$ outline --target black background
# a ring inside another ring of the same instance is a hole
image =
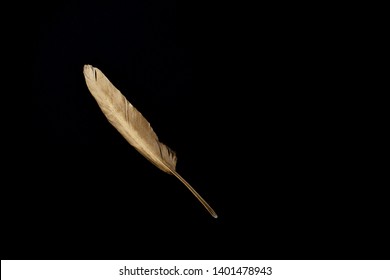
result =
[[[320,21],[321,9],[314,7],[307,14],[298,6],[274,5],[247,6],[236,2],[163,1],[62,1],[44,4],[30,4],[15,8],[15,15],[24,21],[12,31],[13,43],[4,56],[11,59],[10,77],[7,81],[13,89],[10,97],[22,112],[22,120],[11,118],[13,133],[4,149],[12,154],[6,162],[13,172],[4,193],[4,241],[3,258],[30,259],[334,259],[378,258],[374,252],[386,245],[381,238],[385,233],[383,219],[370,213],[382,211],[382,203],[372,206],[370,193],[360,187],[368,183],[367,174],[356,169],[361,155],[354,153],[359,145],[349,135],[358,121],[349,111],[355,101],[343,93],[342,62],[335,63],[336,44],[328,39],[329,21]],[[108,123],[86,86],[82,71],[85,63],[98,67],[148,120],[161,140],[175,151],[178,157],[177,170],[209,203],[220,216],[215,220],[177,179],[162,172],[144,158]]]

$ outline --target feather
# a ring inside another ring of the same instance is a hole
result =
[[[147,120],[143,116],[108,79],[99,69],[90,65],[84,65],[83,72],[88,89],[97,102],[100,108],[108,120],[130,144],[140,153],[161,170],[178,178],[184,184],[209,212],[215,218],[217,218],[217,214],[199,194],[195,190],[187,181],[176,172],[176,164],[177,160],[175,152],[167,146],[159,141],[158,137]]]

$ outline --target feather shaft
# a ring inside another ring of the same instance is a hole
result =
[[[218,216],[211,206],[202,198],[188,182],[176,172],[177,171],[172,170],[172,174],[178,178],[193,194],[203,205],[214,218],[218,218]]]

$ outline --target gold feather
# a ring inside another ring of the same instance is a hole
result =
[[[165,172],[175,176],[185,185],[210,213],[215,218],[217,218],[217,214],[199,194],[194,189],[189,183],[176,172],[176,162],[177,160],[175,152],[159,141],[158,137],[147,120],[143,116],[108,79],[99,69],[90,65],[84,65],[83,71],[87,86],[89,90],[97,102],[102,111],[108,120],[133,147],[151,162],[160,169]]]

